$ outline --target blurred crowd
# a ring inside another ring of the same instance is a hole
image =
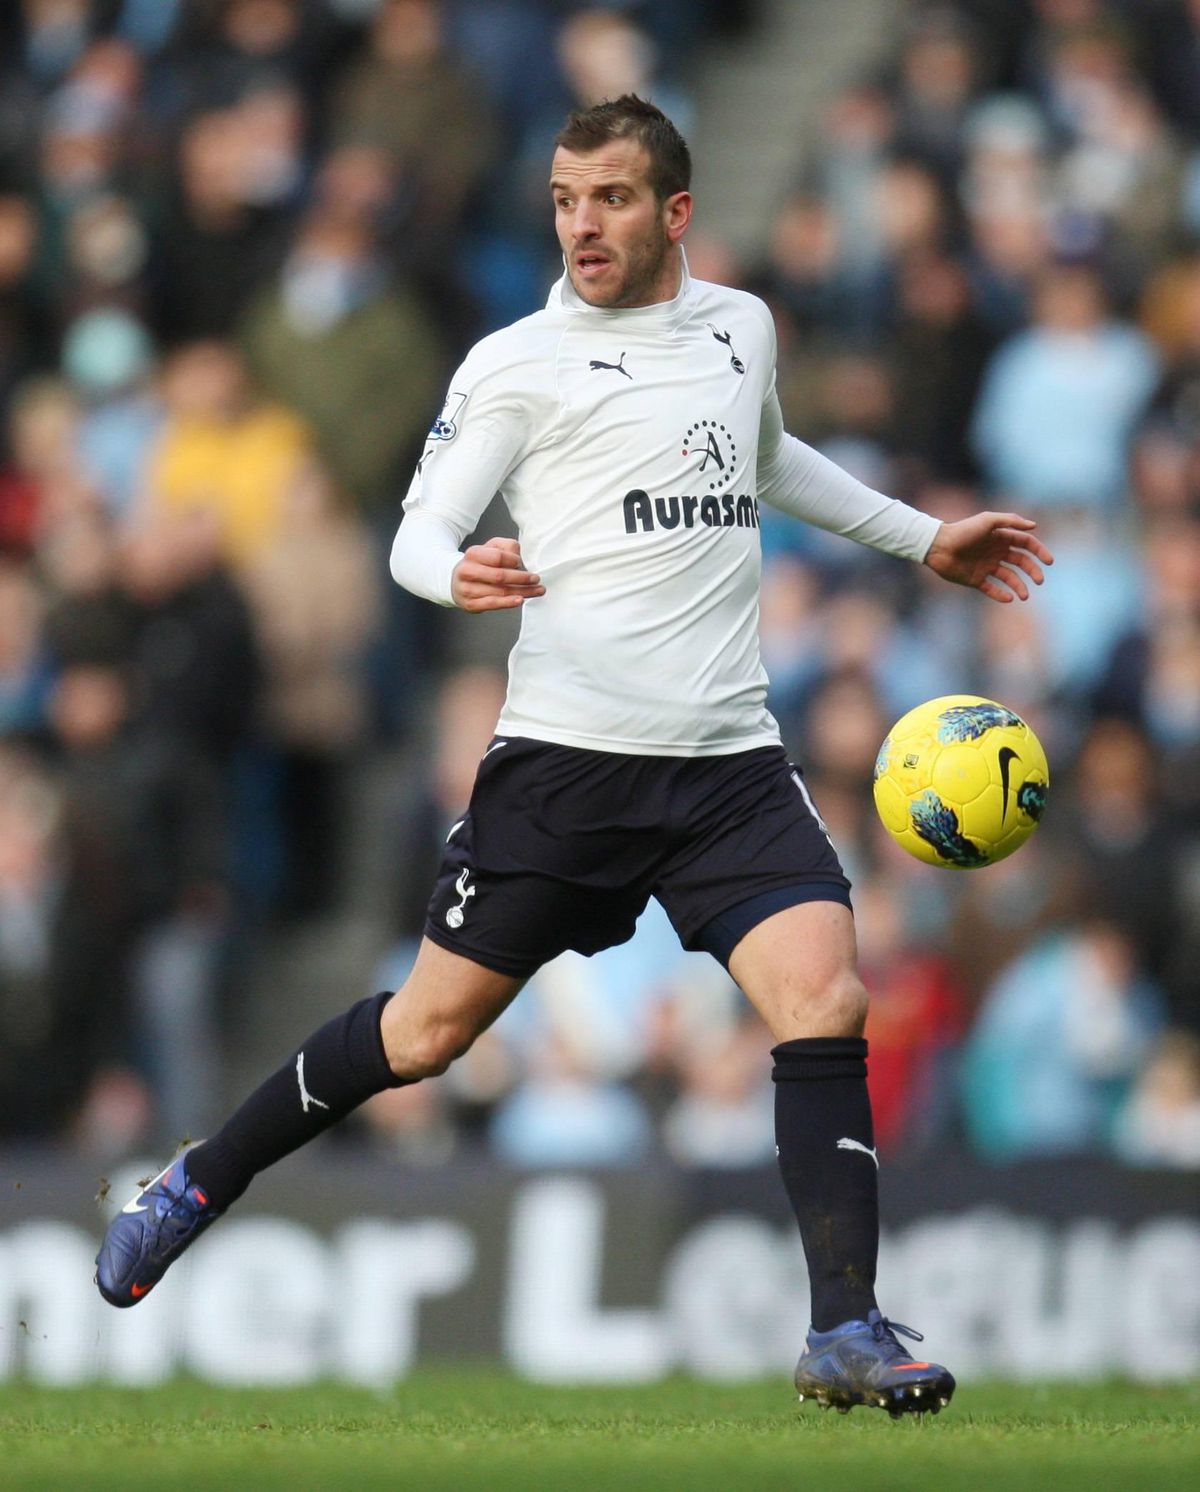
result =
[[[59,1140],[100,1154],[184,1133],[212,1106],[246,1000],[288,1001],[253,977],[264,942],[345,914],[348,837],[376,836],[395,875],[372,989],[399,982],[411,960],[445,829],[459,816],[502,700],[503,675],[485,662],[455,667],[446,616],[388,583],[385,556],[411,469],[449,371],[474,338],[539,306],[558,269],[544,182],[552,135],[570,106],[638,90],[701,136],[688,86],[711,38],[754,28],[754,0],[592,5],[550,0],[24,0],[0,9],[0,1140]],[[775,710],[855,885],[879,1145],[897,1159],[958,1143],[993,1161],[1062,1154],[1114,1155],[1132,1164],[1200,1167],[1200,6],[1189,0],[967,0],[897,6],[892,54],[834,91],[761,240],[742,263],[700,211],[691,271],[762,294],[780,328],[779,388],[790,428],[871,484],[949,520],[985,505],[1034,515],[1058,563],[1031,605],[1003,607],[764,511],[763,645]],[[697,1167],[767,1163],[774,1156],[767,1037],[716,963],[683,951],[653,904],[631,943],[592,959],[562,957],[443,1079],[383,1095],[333,1138],[428,1165],[481,1144],[517,1165],[626,1165],[662,1153]],[[878,745],[900,712],[947,692],[984,693],[1025,714],[1047,746],[1053,781],[1044,825],[1017,857],[980,873],[932,872],[897,850],[875,820],[869,782]],[[363,767],[398,754],[409,764],[384,815],[355,811]]]

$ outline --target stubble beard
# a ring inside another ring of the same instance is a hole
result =
[[[608,293],[598,297],[595,293],[596,287],[579,283],[572,271],[571,280],[577,294],[590,305],[605,309],[620,309],[652,304],[657,299],[656,288],[662,276],[672,245],[665,232],[660,230],[654,237],[649,238],[630,250],[624,274]]]

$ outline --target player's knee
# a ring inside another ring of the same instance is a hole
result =
[[[819,1017],[823,1035],[857,1037],[862,1035],[865,1025],[869,1001],[867,990],[855,971],[846,971],[828,984],[818,1000],[819,1011],[813,1013]]]
[[[452,1020],[439,1020],[426,1023],[418,1030],[395,1036],[389,1041],[385,1035],[385,1049],[390,1067],[397,1077],[412,1081],[438,1076],[445,1072],[454,1060],[468,1049],[474,1040],[475,1030],[464,1023]]]

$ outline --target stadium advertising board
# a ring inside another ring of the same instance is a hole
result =
[[[0,1379],[21,1376],[46,1384],[155,1382],[180,1372],[227,1384],[296,1384],[329,1377],[373,1385],[391,1384],[419,1362],[491,1359],[545,1381],[648,1381],[673,1370],[729,1380],[790,1370],[806,1325],[807,1293],[801,1253],[772,1172],[515,1175],[467,1163],[428,1173],[349,1159],[295,1157],[268,1174],[137,1309],[120,1313],[104,1305],[92,1285],[93,1256],[107,1216],[161,1160],[109,1177],[107,1197],[93,1202],[98,1177],[83,1166],[10,1153],[0,1160]],[[885,1168],[881,1297],[890,1315],[916,1324],[962,1377],[1103,1377],[1121,1369],[1157,1381],[1200,1374],[1200,1227],[1194,1178],[1070,1163],[989,1171],[951,1158],[925,1171]]]

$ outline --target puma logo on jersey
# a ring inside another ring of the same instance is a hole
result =
[[[627,354],[623,351],[617,364],[608,363],[598,359],[592,359],[589,363],[589,369],[593,371],[604,369],[619,372],[632,381],[632,375],[624,366],[624,359]]]
[[[737,374],[744,375],[746,371],[745,365],[736,354],[732,346],[731,338],[732,334],[727,331],[723,333],[718,331],[712,323],[706,323],[715,339],[726,346],[730,353],[730,365]]]
[[[877,1169],[880,1168],[876,1149],[871,1149],[856,1140],[843,1137],[836,1142],[838,1150],[860,1151],[872,1159]]]
[[[472,886],[468,887],[467,882],[470,872],[469,868],[463,870],[455,884],[455,888],[460,898],[459,904],[448,909],[445,915],[445,921],[450,928],[456,930],[462,926],[465,919],[465,908],[468,899],[476,894],[476,888]]]

